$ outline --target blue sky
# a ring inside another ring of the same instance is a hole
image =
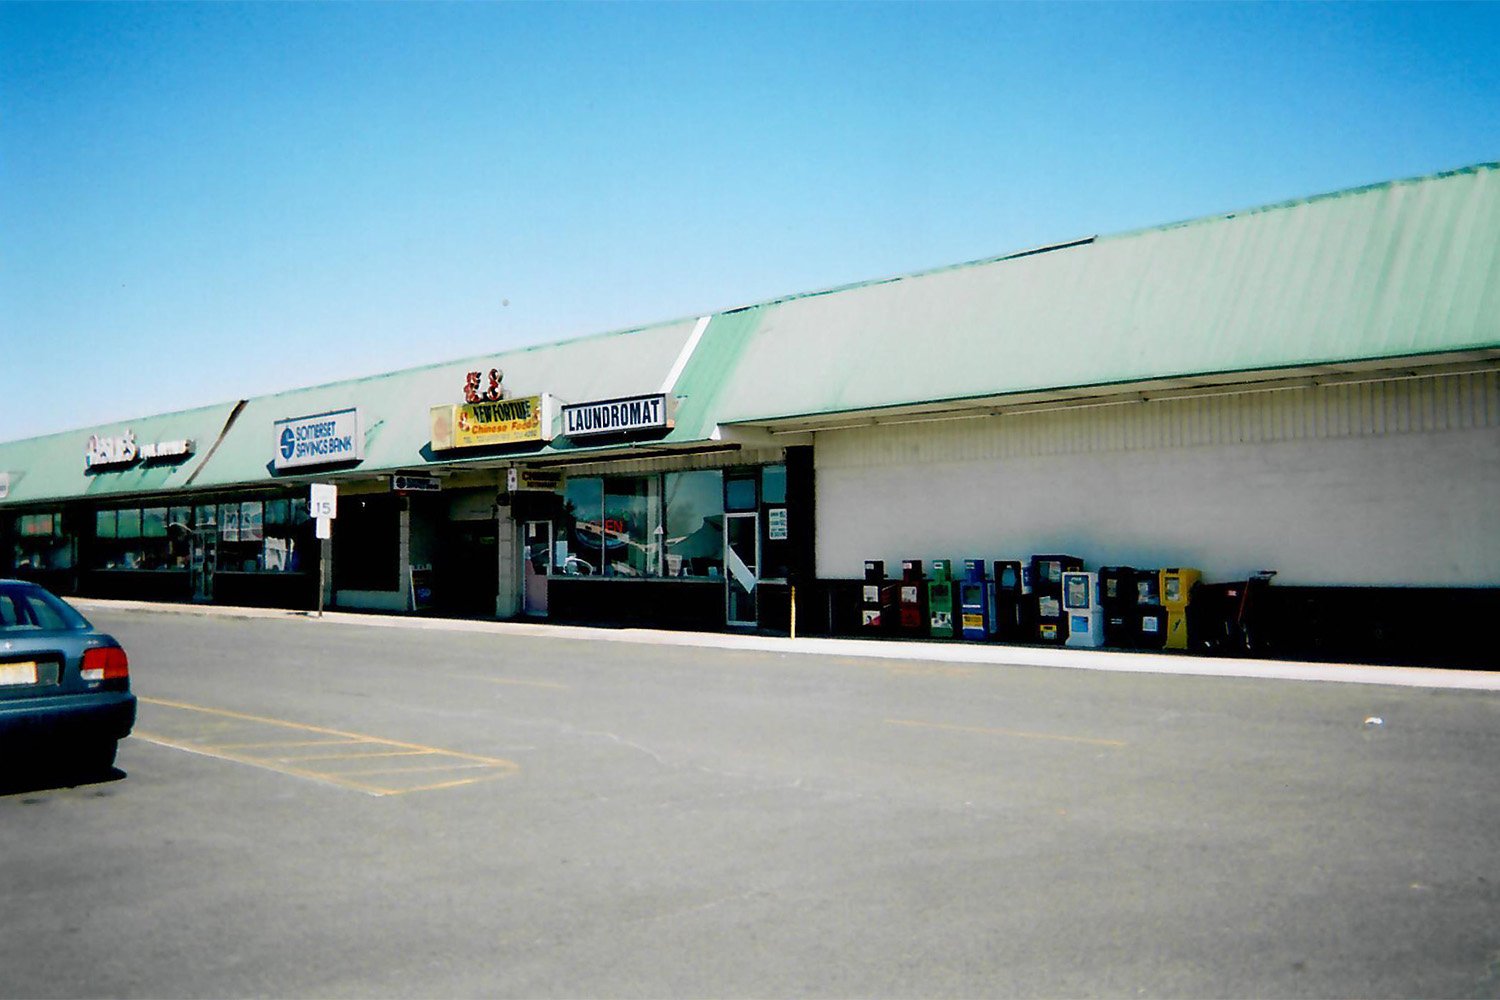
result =
[[[1220,4],[754,3],[642,4],[0,4],[0,441],[632,326],[1099,233],[1115,232],[1500,158],[1500,4]]]

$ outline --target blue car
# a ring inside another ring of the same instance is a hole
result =
[[[62,771],[89,776],[102,775],[112,768],[119,740],[131,733],[136,713],[136,697],[130,692],[128,657],[116,639],[98,631],[72,607],[39,586],[25,581],[0,580],[0,775],[7,778],[34,771]]]

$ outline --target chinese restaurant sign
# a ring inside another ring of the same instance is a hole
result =
[[[442,404],[431,408],[432,447],[436,450],[488,447],[547,441],[551,439],[555,413],[553,397],[545,395],[505,399],[499,401],[462,404]]]

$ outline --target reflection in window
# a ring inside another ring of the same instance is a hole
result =
[[[568,478],[564,488],[564,508],[562,533],[555,546],[554,572],[565,575],[594,575],[603,572],[603,480],[599,478]]]
[[[762,502],[767,505],[786,504],[786,465],[770,465],[762,468]]]
[[[722,573],[723,529],[723,484],[721,472],[715,470],[666,473],[665,481],[666,528],[665,533],[665,575],[672,577],[720,577]]]
[[[147,508],[141,512],[141,537],[146,538],[167,538],[167,508]]]
[[[70,569],[73,564],[73,549],[71,541],[62,535],[61,516],[58,512],[19,515],[15,521],[15,540],[13,548],[13,566],[17,574],[24,577],[31,570],[47,570]]]
[[[264,538],[263,525],[263,504],[259,501],[248,501],[241,504],[240,523],[240,539],[245,542],[260,541]]]
[[[757,497],[756,480],[752,478],[732,478],[727,481],[725,490],[726,494],[725,505],[728,511],[753,511],[757,509]]]
[[[661,504],[658,475],[640,477],[611,477],[605,480],[602,542],[606,565],[606,576],[649,577],[659,575],[660,552],[663,530],[661,526]]]

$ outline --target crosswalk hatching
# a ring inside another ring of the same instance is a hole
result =
[[[132,738],[197,754],[250,765],[377,796],[395,795],[457,787],[514,775],[520,768],[512,761],[221,709],[141,697],[142,712]]]

